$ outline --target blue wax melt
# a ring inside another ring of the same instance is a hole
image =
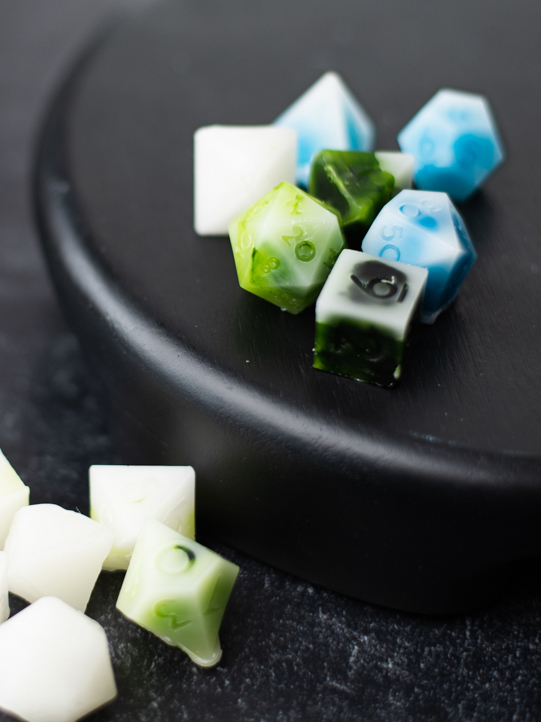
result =
[[[480,95],[452,90],[442,89],[420,110],[398,135],[398,142],[402,152],[411,154],[415,157],[414,178],[416,186],[421,189],[446,192],[453,200],[462,201],[472,194],[504,160],[504,149],[487,99]]]
[[[433,323],[437,316],[454,300],[459,288],[476,258],[476,254],[464,224],[446,193],[409,190],[404,190],[382,208],[363,240],[362,247],[363,251],[385,259],[423,267],[429,270],[421,318],[424,323]]]
[[[297,183],[304,188],[307,188],[311,161],[315,154],[326,149],[372,151],[374,146],[375,134],[374,124],[338,74],[328,71],[273,122],[277,125],[294,129],[298,133]]]

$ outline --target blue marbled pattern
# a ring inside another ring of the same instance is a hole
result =
[[[338,74],[328,71],[275,120],[274,124],[294,129],[298,134],[297,182],[301,187],[307,188],[311,162],[315,154],[324,149],[372,151],[374,147],[375,129],[371,120]]]
[[[462,201],[474,192],[504,159],[504,149],[488,101],[483,96],[471,93],[442,89],[420,110],[398,135],[398,142],[402,151],[415,156],[414,181],[418,188],[446,192],[453,200]]]
[[[441,192],[403,190],[381,210],[364,239],[362,246],[363,251],[387,259],[428,268],[428,278],[424,300],[422,321],[431,324],[436,318],[454,299],[462,282],[476,258],[476,254],[463,221],[447,195]]]

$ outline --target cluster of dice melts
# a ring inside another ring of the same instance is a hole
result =
[[[376,130],[368,115],[336,73],[326,73],[269,126],[208,126],[197,130],[194,139],[194,226],[199,235],[230,235],[240,287],[295,315],[316,302],[314,368],[391,388],[401,376],[404,358],[417,333],[419,322],[432,323],[452,302],[477,256],[467,230],[452,201],[466,200],[504,159],[503,147],[487,100],[482,95],[441,89],[397,135],[401,152],[372,152]]]
[[[116,608],[128,618],[188,654],[195,663],[205,667],[216,665],[222,657],[218,631],[239,570],[237,566],[195,541],[195,473],[191,466],[91,466],[89,471],[90,518],[53,504],[29,504],[30,491],[0,450],[0,636],[0,638],[0,710],[30,722],[73,722],[117,698],[117,691],[106,634],[100,624],[83,613],[101,570],[126,570]],[[8,591],[31,603],[11,618]]]

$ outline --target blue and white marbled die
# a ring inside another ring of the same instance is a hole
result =
[[[412,154],[415,158],[414,179],[416,186],[421,189],[446,192],[453,200],[462,201],[472,194],[504,160],[504,149],[489,103],[483,95],[447,89],[442,89],[417,113],[398,135],[398,142],[402,152]]]
[[[273,122],[276,125],[293,129],[298,133],[297,183],[303,187],[307,188],[311,162],[314,155],[324,149],[372,151],[375,139],[375,127],[368,115],[337,73],[327,72],[307,90]]]
[[[422,319],[423,323],[433,323],[437,316],[454,300],[459,288],[476,258],[476,253],[461,217],[446,193],[412,190],[403,190],[382,209],[363,240],[362,250],[385,259],[423,267],[429,271],[423,306]]]

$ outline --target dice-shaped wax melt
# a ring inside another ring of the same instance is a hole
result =
[[[362,250],[387,260],[394,260],[423,267],[429,270],[421,320],[425,323],[433,323],[439,313],[448,307],[455,298],[459,288],[476,258],[476,254],[462,219],[446,194],[439,192],[404,190],[388,203],[379,214],[363,240]]]
[[[415,337],[419,321],[427,274],[427,270],[397,262],[384,261],[380,258],[354,250],[344,250],[335,265],[316,303],[316,327],[314,367],[346,377],[387,387],[393,387],[400,377],[405,356]]]
[[[139,537],[118,598],[117,607],[126,617],[160,637],[164,641],[185,651],[196,664],[208,667],[218,663],[222,653],[218,634],[223,615],[237,576],[239,568],[209,549],[183,536],[155,520],[148,520],[143,526]]]
[[[136,540],[142,525],[149,518],[155,519],[190,538],[195,538],[195,472],[191,466],[153,466],[93,465],[89,470],[90,502],[90,515],[92,519],[111,528],[115,535],[113,547],[103,565],[105,570],[127,569]]]
[[[90,595],[101,570],[103,562],[110,552],[114,537],[113,530],[80,514],[52,504],[37,504],[21,508],[15,515],[5,546],[8,559],[9,590],[31,602],[43,596],[55,596],[81,611],[85,611]]]
[[[310,194],[332,206],[340,213],[343,227],[348,242],[352,242],[363,237],[379,211],[392,197],[395,185],[394,177],[389,173],[382,170],[375,154],[356,151],[323,150],[315,156],[312,164],[308,187]]]
[[[227,235],[228,224],[232,219],[251,205],[281,181],[295,182],[295,173],[297,146],[297,136],[295,131],[285,127],[269,126],[224,126],[214,125],[198,129],[194,135],[194,226],[198,235]]]
[[[29,505],[29,489],[23,482],[15,470],[4,455],[0,449],[0,550],[3,549],[14,515],[21,507]]]
[[[415,158],[414,180],[417,187],[421,189],[446,192],[453,200],[462,201],[472,194],[504,160],[504,149],[489,103],[483,95],[447,89],[442,89],[420,110],[398,135],[398,143],[403,152],[413,154]]]
[[[314,155],[324,149],[354,150],[371,151],[374,145],[375,133],[374,124],[339,75],[333,72],[327,72],[306,91],[274,121],[275,125],[293,129],[298,133],[297,170],[297,183],[303,187],[307,188],[311,162]]]
[[[314,303],[337,257],[345,246],[338,213],[289,183],[281,183],[232,222],[228,228],[240,286],[244,289],[294,314]]]
[[[75,722],[115,699],[117,691],[106,635],[99,623],[55,597],[44,597],[22,610],[0,626],[0,709],[28,722]]]

